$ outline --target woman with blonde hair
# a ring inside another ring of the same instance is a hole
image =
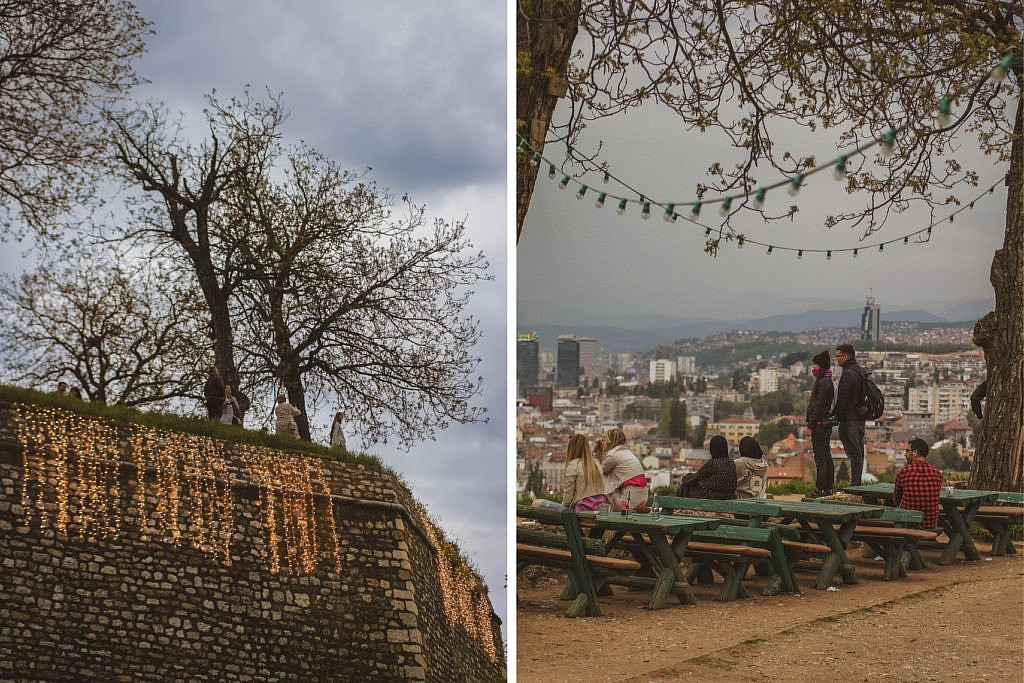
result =
[[[627,447],[624,431],[618,427],[606,432],[605,439],[608,450],[601,467],[605,482],[604,492],[608,496],[612,511],[645,508],[649,492],[647,481],[639,458]]]
[[[604,494],[604,481],[597,462],[593,455],[587,438],[581,434],[574,434],[568,441],[566,462],[562,490],[562,504],[577,511],[591,511],[599,509],[608,500]]]

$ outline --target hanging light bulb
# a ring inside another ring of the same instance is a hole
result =
[[[1007,75],[1013,62],[1013,54],[1007,54],[1002,58],[1000,62],[992,71],[990,75],[990,79],[994,84],[998,85]]]
[[[567,175],[563,175],[562,179],[559,181],[558,185],[559,189],[564,189],[567,185],[570,179],[571,178]]]
[[[855,248],[853,251],[853,257],[856,258],[858,254],[858,249]]]
[[[952,101],[949,96],[944,96],[940,101],[938,113],[936,117],[938,124],[942,127],[949,126],[952,120],[951,107]]]
[[[801,249],[802,250],[798,250],[797,258],[800,259],[802,259],[803,255],[803,250]]]
[[[524,138],[520,138],[519,147],[519,148],[524,150],[528,148],[528,143],[526,139]]]
[[[772,254],[773,250],[773,246],[771,245],[769,245],[767,249],[767,254]]]
[[[738,249],[742,249],[745,242],[745,238],[742,234],[737,237],[737,247]]]
[[[549,179],[554,179],[556,175],[556,168],[554,164],[549,164],[548,175]]]
[[[698,201],[692,204],[691,215],[695,218],[699,216],[701,210],[702,202]]]
[[[534,166],[540,165],[541,158],[541,154],[538,152],[534,152],[530,160],[530,164]]]
[[[643,220],[648,220],[650,216],[650,202],[645,199],[642,202],[642,216],[641,216]]]
[[[882,154],[883,158],[888,158],[894,153],[895,147],[895,129],[890,128],[882,138],[881,145]]]
[[[729,215],[730,211],[731,211],[732,197],[727,197],[721,202],[719,210],[720,215],[724,217]]]
[[[910,244],[909,243],[909,236],[905,236],[903,241],[904,245]]]
[[[597,198],[595,205],[599,209],[604,207],[605,200],[607,195],[602,191]]]
[[[828,250],[826,253],[826,260],[831,260],[832,256],[832,254],[831,250]]]
[[[932,226],[928,227],[927,232],[928,239],[930,240],[932,233]]]
[[[587,190],[587,186],[581,184],[576,194],[576,200],[582,200],[585,195]]]
[[[953,223],[954,221],[954,215],[950,215],[949,220],[950,223]]]
[[[837,158],[836,163],[833,169],[833,177],[837,180],[841,181],[846,178],[847,168],[847,155],[842,155]]]
[[[621,199],[616,210],[618,215],[622,215],[626,212],[627,201],[626,199]]]
[[[675,222],[674,205],[670,203],[667,206],[664,213],[663,218],[664,222]]]
[[[707,237],[710,236],[711,230],[710,228],[706,228],[705,232],[705,236]]]
[[[879,246],[879,252],[883,252],[884,250],[884,243],[880,243]]]
[[[790,196],[797,196],[800,191],[804,178],[803,173],[798,173],[791,181],[787,188],[787,191]]]
[[[763,188],[759,188],[756,192],[754,198],[753,205],[755,209],[760,210],[764,208],[767,189]]]
[[[603,183],[607,184],[608,183],[610,179],[610,175],[608,171],[605,171],[603,175]]]

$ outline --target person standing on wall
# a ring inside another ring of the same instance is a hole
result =
[[[808,496],[816,498],[832,495],[835,472],[829,442],[834,424],[830,418],[835,391],[832,379],[831,362],[827,350],[814,356],[812,360],[812,372],[815,378],[808,405],[806,417],[807,428],[811,437],[816,473],[815,487]]]
[[[833,415],[839,424],[838,433],[849,461],[851,480],[851,485],[860,485],[863,471],[865,455],[865,420],[859,410],[863,403],[865,391],[864,370],[857,362],[853,346],[849,344],[841,344],[836,347],[835,357],[842,370],[838,386],[836,402]]]
[[[204,396],[209,420],[210,419],[220,420],[222,416],[225,397],[225,392],[224,383],[216,367],[211,367],[209,371],[209,375],[204,387]]]

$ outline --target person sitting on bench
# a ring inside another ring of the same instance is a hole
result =
[[[939,514],[939,497],[943,482],[943,473],[927,462],[929,447],[923,439],[918,438],[909,442],[906,452],[907,465],[898,472],[895,478],[893,499],[899,507],[921,511],[922,515],[921,528],[931,529],[937,527]]]
[[[737,474],[736,467],[728,454],[728,443],[724,436],[716,435],[709,440],[709,448],[711,459],[696,472],[685,476],[680,484],[677,495],[681,497],[724,500],[735,499],[736,495]]]
[[[763,452],[757,441],[753,437],[745,436],[739,442],[740,457],[734,461],[737,473],[736,498],[764,498],[766,494],[765,482],[768,465],[763,456]]]
[[[648,483],[638,456],[626,445],[625,433],[619,427],[608,431],[605,436],[608,450],[601,467],[605,482],[605,491],[612,511],[619,511],[627,508],[644,510],[649,493]]]
[[[583,434],[574,434],[568,442],[562,490],[562,506],[572,506],[576,512],[597,510],[608,501],[604,491],[604,480],[597,462],[592,453],[588,439]]]

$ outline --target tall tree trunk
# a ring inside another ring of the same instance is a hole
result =
[[[581,0],[517,0],[517,132],[528,140],[534,149],[542,150],[553,112],[558,100],[564,93],[571,49],[578,30]],[[517,239],[518,243],[538,173],[538,166],[531,163],[532,152],[520,150],[517,154]]]
[[[300,410],[301,414],[295,417],[296,424],[298,428],[300,438],[307,441],[311,441],[310,428],[307,413],[307,407],[305,401],[304,389],[302,385],[300,374],[297,369],[293,367],[287,372],[287,376],[281,378],[288,397],[289,403]]]
[[[1007,180],[1007,206],[1004,244],[995,254],[989,277],[995,292],[995,311],[987,314],[975,325],[974,342],[984,350],[988,375],[987,395],[970,482],[972,489],[1021,491],[1024,474],[1024,206],[1024,101],[1018,98],[1009,174]]]
[[[233,349],[233,332],[227,298],[221,287],[208,252],[204,252],[193,247],[191,243],[180,242],[192,260],[195,274],[210,313],[213,338],[214,364],[225,384],[230,384],[243,417],[248,410],[251,402],[247,394],[242,391],[239,385],[239,375],[234,362]]]

